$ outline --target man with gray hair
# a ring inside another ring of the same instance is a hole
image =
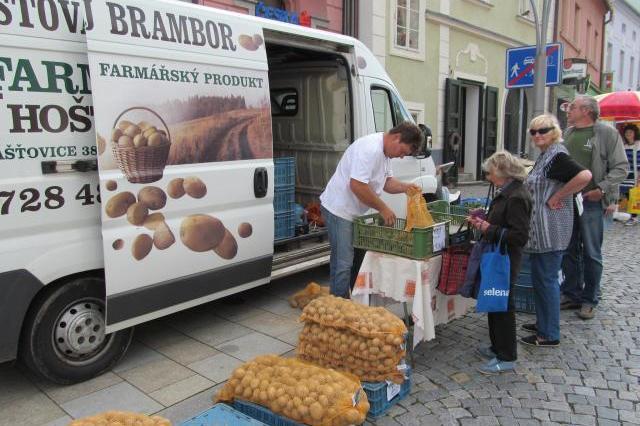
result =
[[[571,240],[562,262],[564,278],[561,288],[562,295],[561,309],[581,309],[576,315],[585,320],[594,317],[600,294],[600,284],[603,268],[601,248],[603,240],[603,223],[604,211],[608,204],[618,201],[611,196],[618,192],[618,186],[627,175],[628,164],[620,134],[615,128],[599,122],[599,108],[596,100],[590,96],[578,96],[568,106],[567,117],[569,126],[564,133],[564,143],[572,158],[592,173],[592,180],[582,191],[576,200],[576,215]]]

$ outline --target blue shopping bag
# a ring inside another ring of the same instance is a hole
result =
[[[505,246],[504,254],[500,251],[504,229],[497,245],[493,245],[492,249],[482,254],[480,267],[481,281],[478,295],[476,308],[477,312],[504,312],[508,310],[508,305],[510,286],[510,260]]]

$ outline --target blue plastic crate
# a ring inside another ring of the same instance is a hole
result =
[[[234,408],[250,417],[270,426],[304,426],[302,424],[278,414],[263,406],[246,401],[237,399],[235,399],[233,403]]]
[[[295,235],[295,213],[292,209],[291,211],[282,213],[275,213],[274,218],[275,222],[275,226],[274,239],[277,240],[294,237]]]
[[[217,404],[211,408],[196,416],[180,424],[182,426],[265,426],[265,423],[255,419],[225,404]]]
[[[533,291],[533,287],[518,284],[514,284],[514,296],[515,310],[519,312],[530,313],[535,313],[535,304]]]
[[[281,157],[279,158],[274,158],[275,182],[275,187],[282,185],[295,185],[295,157]]]
[[[367,416],[369,418],[374,419],[384,414],[393,406],[403,399],[410,393],[411,385],[411,373],[410,369],[407,369],[405,381],[402,384],[399,393],[390,400],[387,400],[387,389],[389,385],[387,382],[362,382],[362,386],[366,393],[370,405],[370,409]]]
[[[283,213],[290,212],[294,210],[295,198],[295,185],[283,185],[281,186],[276,186],[274,190],[274,209],[276,213]]]

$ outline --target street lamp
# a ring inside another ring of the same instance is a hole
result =
[[[536,31],[536,58],[534,76],[534,116],[542,114],[546,112],[545,103],[546,71],[547,66],[546,43],[550,12],[552,0],[541,0],[542,4],[541,16],[538,12],[536,5],[536,0],[529,0],[534,19]]]

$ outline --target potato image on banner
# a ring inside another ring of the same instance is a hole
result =
[[[122,132],[126,135],[132,138],[141,133],[142,131],[137,125],[133,124],[129,126]]]
[[[171,246],[175,241],[175,237],[166,223],[162,221],[162,223],[158,225],[153,236],[153,243],[155,247],[159,250],[163,250]]]
[[[113,180],[108,180],[105,184],[105,188],[109,191],[115,191],[117,188],[117,182]]]
[[[147,138],[141,134],[137,134],[133,139],[133,143],[136,148],[147,146]]]
[[[161,225],[165,222],[165,218],[163,214],[161,213],[152,213],[146,217],[143,223],[143,226],[148,229],[154,231]]]
[[[119,139],[123,134],[121,129],[117,128],[116,128],[112,130],[111,139],[112,142],[117,143]]]
[[[145,234],[139,234],[134,240],[132,244],[132,253],[133,257],[137,260],[141,260],[147,256],[151,250],[153,243],[153,239],[149,235]]]
[[[166,203],[166,195],[162,189],[158,187],[152,186],[146,186],[139,191],[138,196],[138,201],[146,206],[150,210],[158,210],[164,207]]]
[[[122,192],[115,195],[108,200],[105,209],[106,215],[112,218],[116,218],[122,216],[127,213],[129,206],[136,202],[135,196],[130,192]]]
[[[256,48],[262,45],[263,44],[263,40],[260,34],[254,34],[252,39],[254,44],[256,47]]]
[[[127,135],[123,135],[119,137],[118,142],[118,146],[122,148],[130,148],[134,147],[133,141],[132,137],[131,137]]]
[[[200,214],[187,216],[182,222],[180,230],[180,236],[183,243],[192,251],[201,252],[211,250],[218,246],[225,236],[225,228],[220,220],[211,216]]]
[[[195,177],[186,177],[183,182],[183,187],[186,193],[190,196],[197,199],[204,197],[206,195],[207,191],[206,185],[199,178]]]
[[[177,178],[170,181],[167,187],[167,192],[169,196],[173,199],[177,199],[182,197],[186,193],[183,186],[184,178]]]
[[[241,46],[245,49],[250,51],[254,51],[257,50],[258,46],[254,43],[254,40],[252,36],[242,34],[238,37],[238,41]]]
[[[236,256],[238,247],[235,239],[231,233],[226,229],[225,230],[224,237],[220,243],[214,249],[215,253],[221,257],[225,259],[231,259]]]
[[[127,218],[130,223],[135,226],[142,226],[148,214],[148,209],[143,203],[137,202],[131,205],[130,205],[127,211]]]
[[[123,132],[129,127],[135,124],[127,120],[122,120],[118,123],[117,128],[119,129]]]
[[[113,249],[116,250],[121,250],[124,246],[124,241],[121,239],[116,239],[112,244]]]
[[[244,222],[239,225],[238,230],[238,235],[242,238],[246,238],[252,235],[252,226],[250,223]]]

